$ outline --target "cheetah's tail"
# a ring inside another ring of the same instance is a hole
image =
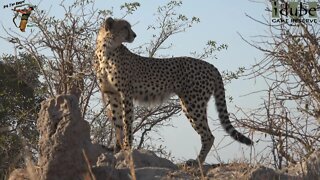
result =
[[[216,84],[214,92],[214,94],[216,106],[221,124],[225,131],[233,138],[238,141],[247,145],[253,145],[253,141],[236,130],[233,126],[230,121],[229,116],[227,109],[225,97],[225,93],[223,81],[219,72],[217,71],[219,73],[218,76],[219,78],[216,79]]]

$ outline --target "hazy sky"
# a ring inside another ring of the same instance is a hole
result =
[[[220,71],[227,70],[234,70],[241,66],[248,67],[258,60],[263,59],[263,54],[244,42],[237,33],[241,34],[251,41],[253,36],[265,33],[266,28],[255,22],[246,16],[246,13],[253,17],[260,19],[266,14],[265,10],[265,4],[251,2],[247,0],[231,0],[227,1],[209,0],[196,1],[194,0],[183,0],[183,6],[177,11],[190,17],[194,16],[199,17],[201,22],[184,33],[178,34],[167,42],[173,43],[173,47],[168,51],[160,51],[158,55],[164,54],[178,56],[189,56],[191,51],[201,51],[208,40],[214,40],[220,43],[224,43],[228,45],[228,50],[217,53],[218,60],[213,59],[208,61],[216,66]],[[200,149],[200,138],[192,128],[187,119],[182,115],[174,120],[174,124],[177,128],[164,128],[161,133],[164,138],[163,145],[167,147],[177,159],[184,159],[195,158]],[[150,40],[152,34],[147,30],[147,26],[153,23],[155,19],[154,14],[158,6],[166,4],[169,1],[144,0],[140,2],[141,6],[138,11],[126,18],[129,21],[134,25],[133,29],[137,35],[136,40],[128,47],[136,47]],[[234,106],[240,106],[246,108],[255,107],[262,102],[259,95],[242,96],[253,91],[262,89],[264,87],[263,82],[257,82],[250,80],[239,79],[234,81],[226,86],[227,95],[233,96],[234,102],[228,104],[230,113],[235,111]],[[233,144],[223,149],[216,152],[212,149],[207,158],[207,162],[212,163],[217,161],[214,155],[218,153],[221,158],[224,162],[243,157],[243,153],[247,154],[251,151],[247,146],[234,142]],[[1,25],[6,28],[12,28],[20,34],[26,35],[31,32],[27,29],[25,33],[19,32],[12,23],[13,13],[9,8],[3,8],[3,6],[16,1],[12,0],[1,0],[0,5],[1,18],[0,21]],[[132,2],[121,0],[100,0],[95,2],[99,9],[109,9],[113,6],[116,16],[120,17],[124,14],[119,10],[119,6],[125,2]],[[233,141],[227,134],[220,129],[214,130],[219,127],[213,125],[218,123],[210,121],[210,126],[214,136],[216,145],[222,140],[220,147]],[[50,15],[62,15],[63,11],[57,5],[59,1],[54,1],[44,0],[39,4],[39,8],[47,10],[51,7]],[[7,53],[13,53],[13,45],[0,38],[0,54]],[[211,119],[217,119],[217,114],[212,100],[210,100],[208,111]],[[38,4],[40,0],[31,0],[26,2],[34,4]],[[0,36],[6,36],[2,27],[0,27]]]

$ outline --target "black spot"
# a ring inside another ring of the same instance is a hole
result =
[[[218,112],[222,112],[223,111],[223,107],[221,106],[217,106],[217,110]]]
[[[131,109],[129,109],[124,112],[127,114],[129,114],[131,111]]]
[[[234,130],[231,132],[231,136],[235,138],[237,141],[238,139],[238,135],[237,137],[238,134],[236,130]]]
[[[120,125],[115,125],[117,129],[118,128],[121,130],[124,128]]]
[[[224,114],[219,114],[219,118],[222,120],[225,120],[229,119],[228,115]]]
[[[233,129],[233,126],[230,124],[225,127],[226,131],[230,131],[228,130]]]

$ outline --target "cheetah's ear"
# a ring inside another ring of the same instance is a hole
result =
[[[111,29],[114,22],[114,19],[110,17],[108,17],[105,21],[105,29]]]

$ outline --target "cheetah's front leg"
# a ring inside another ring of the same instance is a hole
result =
[[[133,99],[130,93],[120,93],[121,95],[123,109],[122,116],[123,114],[124,130],[124,147],[126,150],[131,149],[133,138],[132,132],[133,116]]]

